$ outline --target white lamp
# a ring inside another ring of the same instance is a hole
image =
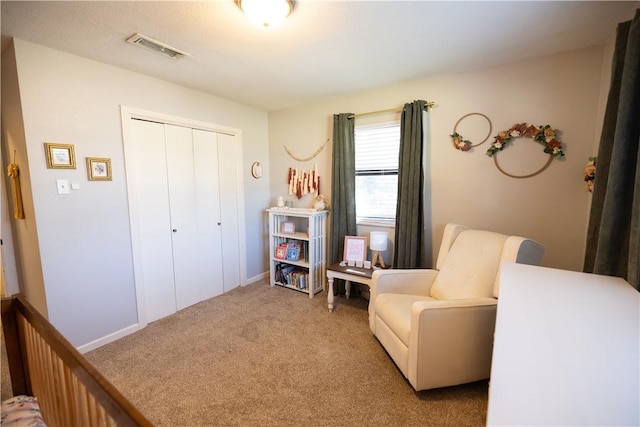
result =
[[[274,27],[282,23],[286,17],[290,14],[294,7],[294,0],[236,0],[236,2],[251,21],[258,25],[265,27]]]
[[[383,252],[387,250],[387,244],[388,236],[387,232],[381,231],[370,231],[370,248],[372,252],[372,266],[376,266],[378,261],[379,261],[382,268],[386,268],[383,258],[380,252]]]

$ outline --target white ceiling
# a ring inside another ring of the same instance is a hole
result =
[[[449,73],[475,69],[568,50],[603,44],[613,33],[617,23],[629,18],[639,2],[585,1],[480,2],[394,1],[335,1],[299,0],[292,14],[280,27],[269,29],[252,26],[232,0],[220,0],[193,2],[175,1],[4,1],[0,2],[2,43],[4,49],[10,37],[15,37],[176,83],[264,110],[271,111],[312,102],[322,98]],[[176,61],[124,42],[137,31],[192,55]]]

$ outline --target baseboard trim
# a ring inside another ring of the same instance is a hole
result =
[[[141,329],[138,323],[136,323],[113,333],[107,335],[98,339],[77,347],[78,351],[83,354],[117,340],[125,336],[133,333]]]
[[[247,279],[247,285],[250,284],[260,281],[266,278],[268,278],[269,274],[269,271],[267,271],[255,276]]]

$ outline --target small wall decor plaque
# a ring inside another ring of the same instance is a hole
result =
[[[86,159],[87,165],[88,180],[92,181],[108,181],[112,180],[111,159],[107,158],[101,158],[87,157]]]
[[[251,169],[251,173],[253,178],[258,179],[262,177],[263,172],[262,168],[262,164],[259,162],[254,162],[252,165]]]
[[[47,162],[47,167],[49,168],[76,169],[74,146],[70,144],[44,143]]]

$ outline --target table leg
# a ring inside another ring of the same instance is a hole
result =
[[[330,313],[333,311],[334,307],[334,291],[333,284],[334,280],[331,276],[328,279],[328,296],[327,294],[328,309]]]
[[[347,281],[349,280],[345,281],[345,293],[346,299],[349,299],[350,297],[351,285],[351,281]]]

